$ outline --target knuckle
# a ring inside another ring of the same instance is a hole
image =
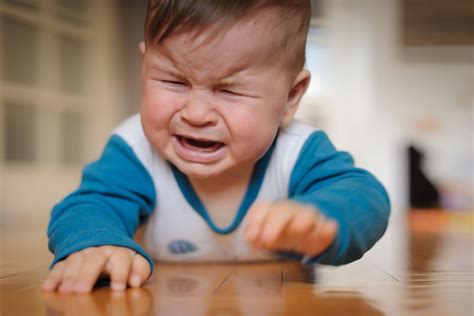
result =
[[[100,260],[104,258],[105,256],[102,252],[95,250],[93,250],[85,254],[85,259],[89,261],[94,260]]]
[[[310,230],[314,228],[317,224],[317,221],[313,218],[305,216],[301,217],[300,217],[295,221],[295,225],[300,229],[305,230]]]
[[[102,247],[90,247],[85,249],[84,248],[83,253],[86,255],[93,255],[102,254],[103,252],[100,248]]]
[[[132,257],[135,253],[135,251],[129,248],[123,247],[119,249],[120,253],[124,255],[125,256]]]
[[[304,222],[315,222],[317,217],[315,212],[311,210],[306,209],[302,209],[298,214],[297,217],[299,221]]]
[[[92,253],[96,252],[96,248],[94,247],[88,247],[90,248],[86,248],[81,251],[84,255],[88,255]]]
[[[85,256],[83,252],[82,251],[78,251],[73,253],[66,259],[68,262],[75,261],[81,261],[83,260]]]
[[[301,213],[301,216],[307,220],[315,220],[317,217],[317,212],[313,209],[315,208],[309,207],[311,208],[304,208]]]
[[[290,225],[288,229],[288,233],[291,235],[297,236],[304,235],[307,230],[306,225],[307,227],[307,224],[295,222]]]
[[[108,245],[103,246],[97,247],[97,251],[98,249],[103,255],[108,256],[109,256],[114,252],[115,248],[115,247]]]
[[[111,260],[118,261],[125,263],[126,263],[132,259],[131,253],[128,249],[122,248],[114,251],[111,256],[110,255]]]

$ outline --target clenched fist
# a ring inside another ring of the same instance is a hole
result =
[[[128,284],[133,287],[138,287],[142,285],[150,275],[151,270],[150,265],[146,259],[132,250],[127,248],[107,245],[108,246],[93,247],[87,248],[72,254],[62,261],[58,262],[49,273],[42,285],[43,291],[57,291],[67,293],[86,293],[91,291],[94,285],[101,275],[108,275],[111,280],[111,289],[120,291],[125,289]]]
[[[251,207],[247,216],[248,220],[245,235],[248,242],[256,248],[274,251],[290,251],[309,256],[316,256],[323,252],[332,242],[335,238],[338,228],[337,222],[328,219],[313,207],[295,202],[287,200],[273,203],[257,202]]]

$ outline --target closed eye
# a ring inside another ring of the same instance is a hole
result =
[[[233,91],[229,90],[221,90],[221,92],[229,95],[238,96],[243,96],[243,94]]]
[[[248,98],[255,99],[259,99],[259,96],[255,95],[251,95],[244,92],[244,93],[239,92],[232,90],[224,89],[219,91],[222,93],[230,97]]]
[[[184,82],[178,81],[162,80],[160,80],[164,83],[176,86],[185,86],[186,84]]]

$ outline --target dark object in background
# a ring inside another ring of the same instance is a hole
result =
[[[401,20],[401,37],[403,45],[420,45],[424,46],[429,45],[470,45],[474,44],[474,2],[471,0],[401,0],[400,12]]]
[[[439,194],[437,189],[424,173],[422,169],[422,164],[424,156],[422,152],[417,149],[413,146],[409,146],[408,150],[409,160],[409,191],[410,207],[415,208],[434,208],[439,207]]]

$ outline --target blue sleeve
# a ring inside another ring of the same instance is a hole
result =
[[[79,188],[54,207],[48,228],[49,248],[55,255],[51,268],[58,262],[74,252],[90,247],[105,245],[112,245],[125,247],[135,250],[147,259],[153,270],[153,261],[147,253],[133,240],[133,236],[141,220],[152,213],[155,203],[155,191],[153,181],[145,168],[125,141],[118,136],[114,135],[109,140],[100,159],[84,167],[82,181]]]
[[[313,133],[305,143],[295,165],[291,175],[289,193],[290,198],[299,202],[313,205],[327,217],[336,220],[339,225],[338,233],[333,243],[321,254],[308,260],[307,263],[315,263],[339,265],[348,263],[358,259],[380,239],[387,227],[390,210],[389,198],[384,188],[376,178],[367,171],[355,167],[352,157],[346,152],[336,151],[324,132],[318,131]],[[299,256],[293,253],[293,257]]]

